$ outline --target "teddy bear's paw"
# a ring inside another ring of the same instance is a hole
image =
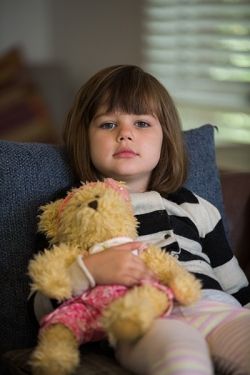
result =
[[[102,324],[108,335],[111,345],[115,346],[117,342],[121,341],[130,342],[137,340],[150,328],[154,319],[159,316],[167,310],[169,303],[167,296],[161,291],[149,285],[146,285],[132,289],[124,296],[115,301],[107,308],[104,311],[102,319]]]
[[[182,304],[185,305],[189,305],[196,302],[200,297],[201,295],[201,284],[199,280],[195,278],[192,274],[188,274],[188,277],[184,278],[184,279],[176,277],[171,282],[171,287],[174,292],[176,300]]]
[[[31,357],[30,363],[33,375],[69,375],[73,373],[79,364],[79,354],[77,342],[75,338],[68,328],[67,328],[62,325],[57,324],[45,330],[41,333],[38,345],[33,353]]]
[[[111,343],[120,342],[118,341],[128,342],[132,342],[136,340],[142,336],[146,331],[149,327],[152,321],[151,320],[146,322],[144,321],[138,321],[136,318],[135,320],[129,319],[125,319],[123,320],[114,322],[114,324],[110,327],[109,338],[111,342]]]

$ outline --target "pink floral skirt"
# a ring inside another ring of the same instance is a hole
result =
[[[100,322],[100,319],[103,309],[109,305],[114,300],[124,295],[130,289],[121,285],[99,285],[87,291],[78,296],[70,299],[63,303],[51,313],[42,318],[41,323],[41,330],[45,329],[52,324],[62,324],[70,329],[74,334],[80,344],[86,343],[92,341],[98,341],[106,337],[105,333]],[[173,301],[173,294],[170,289],[156,282],[150,282],[150,284],[163,291],[167,294],[170,301]],[[168,313],[171,311],[168,308]]]

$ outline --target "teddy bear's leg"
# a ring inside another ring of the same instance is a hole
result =
[[[110,304],[103,312],[102,323],[104,328],[108,335],[110,343],[113,345],[120,341],[125,341],[130,342],[135,340],[142,336],[149,328],[155,318],[163,314],[167,309],[169,305],[169,301],[167,295],[160,290],[150,285],[145,285],[136,287],[127,292],[125,296],[121,297]]]
[[[32,368],[32,373],[35,375],[69,375],[75,370],[79,363],[79,353],[77,340],[73,334],[68,328],[61,324],[55,324],[43,330],[40,335],[38,344],[32,355],[30,363]]]

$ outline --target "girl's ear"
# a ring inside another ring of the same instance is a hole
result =
[[[59,199],[59,200],[50,203],[40,207],[40,210],[43,212],[38,216],[39,220],[38,225],[38,230],[41,232],[46,234],[46,236],[53,240],[56,237],[58,228],[59,214],[60,208],[63,201],[63,199]]]

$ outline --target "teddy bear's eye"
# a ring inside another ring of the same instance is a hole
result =
[[[95,195],[95,198],[100,198],[100,196],[99,195]]]

